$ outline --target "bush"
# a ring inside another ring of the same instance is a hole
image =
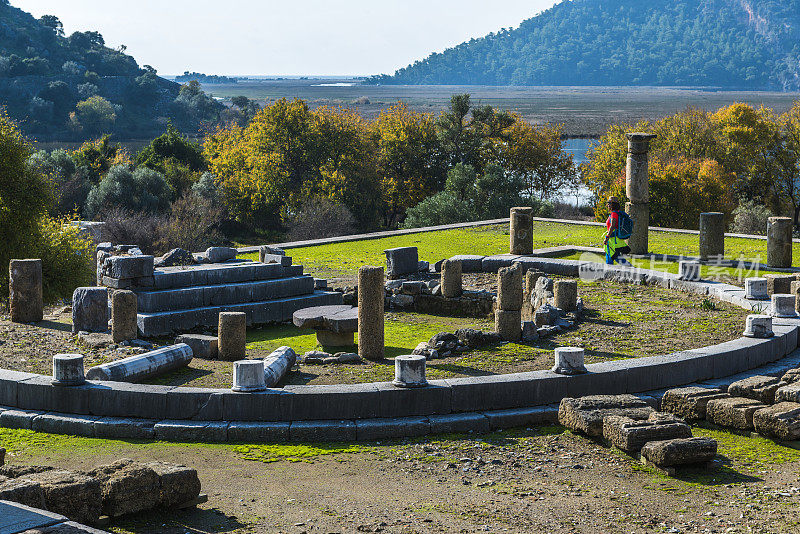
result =
[[[164,217],[142,212],[131,212],[121,208],[112,208],[104,213],[104,219],[105,225],[103,229],[104,239],[113,243],[136,245],[146,254],[156,255],[157,249],[156,244],[159,239],[159,229],[164,223]]]
[[[356,220],[347,208],[343,205],[334,203],[327,199],[320,197],[315,197],[305,202],[297,214],[291,217],[289,223],[290,229],[288,235],[289,239],[293,241],[312,239],[318,239],[353,234],[356,229]]]
[[[69,299],[76,287],[95,285],[94,242],[67,219],[59,219],[43,218],[40,223],[36,238],[28,250],[28,257],[41,258],[43,268],[43,293],[45,302],[53,302],[59,299]]]
[[[767,219],[773,216],[770,210],[765,206],[752,201],[742,199],[732,213],[733,219],[730,225],[730,231],[734,233],[762,235],[766,235]]]
[[[224,237],[218,228],[224,218],[224,210],[211,200],[194,194],[190,193],[180,198],[172,204],[169,217],[163,219],[157,230],[158,236],[156,248],[160,254],[175,248],[181,248],[191,251],[201,251],[211,246],[222,244]]]
[[[118,165],[111,168],[97,186],[93,187],[88,196],[86,203],[86,212],[88,216],[93,218],[106,210],[118,207],[132,211],[153,213],[165,211],[169,206],[171,195],[171,190],[164,176],[159,172],[143,167],[133,170],[132,165]]]

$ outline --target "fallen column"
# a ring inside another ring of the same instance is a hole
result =
[[[287,346],[284,346],[277,349],[264,359],[264,375],[266,387],[273,387],[279,383],[292,367],[296,364],[297,356],[293,349]]]
[[[124,359],[93,367],[87,371],[86,378],[90,380],[98,380],[122,382],[136,382],[160,375],[187,365],[191,362],[193,355],[191,348],[185,344],[178,344],[142,354],[132,356]]]

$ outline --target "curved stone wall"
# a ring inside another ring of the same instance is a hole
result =
[[[346,385],[291,386],[254,393],[239,393],[226,389],[208,389],[93,381],[77,387],[52,386],[51,377],[0,369],[0,426],[100,437],[216,441],[347,440],[418,435],[429,433],[495,429],[554,420],[554,405],[563,398],[595,394],[643,393],[731,376],[781,360],[794,366],[800,319],[774,319],[774,337],[767,339],[742,338],[712,346],[662,356],[613,361],[587,365],[588,374],[567,376],[545,371],[430,381],[426,388],[400,389],[387,382]],[[572,276],[594,274],[599,278],[653,284],[715,297],[750,310],[755,303],[745,299],[743,289],[723,283],[682,281],[670,273],[614,267],[598,270],[596,265],[575,261],[502,255],[480,260],[483,270],[493,270],[516,261],[551,274]]]

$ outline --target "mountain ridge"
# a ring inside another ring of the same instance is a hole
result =
[[[683,86],[792,91],[800,90],[800,0],[648,0],[645,4],[639,0],[566,0],[524,21],[517,27],[467,41],[398,70],[392,75],[373,76],[368,82],[376,84],[612,86]]]

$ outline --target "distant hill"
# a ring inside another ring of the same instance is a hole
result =
[[[372,77],[371,83],[392,84],[540,85],[707,86],[727,88],[800,91],[800,0],[565,0],[550,9],[521,23],[518,29],[506,30],[464,43],[399,70],[395,74]]]
[[[60,21],[55,16],[45,16],[40,19],[8,4],[8,0],[0,0],[0,102],[20,124],[24,132],[42,140],[83,139],[111,132],[123,138],[143,138],[163,133],[168,120],[182,130],[195,132],[205,124],[215,122],[223,106],[205,95],[196,83],[185,86],[163,79],[149,66],[140,68],[134,58],[126,54],[124,47],[113,49],[106,47],[102,35],[97,32],[77,32],[65,37]]]

